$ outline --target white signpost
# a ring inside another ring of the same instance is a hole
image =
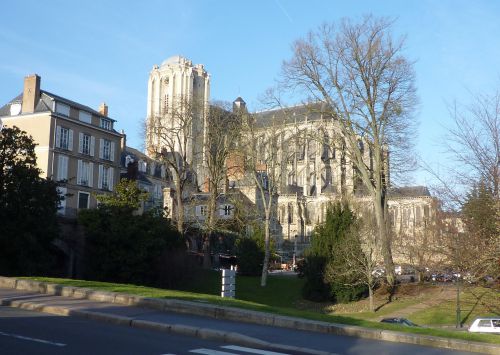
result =
[[[236,278],[236,268],[233,266],[231,266],[231,269],[223,269],[222,272],[222,284],[221,297],[224,297],[235,298],[235,294],[236,284],[235,286]]]

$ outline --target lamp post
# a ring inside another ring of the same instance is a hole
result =
[[[295,233],[294,240],[294,244],[293,261],[293,267],[295,270],[296,264],[297,248],[297,239],[298,235],[296,234]]]

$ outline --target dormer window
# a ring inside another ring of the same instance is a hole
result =
[[[83,111],[79,111],[79,120],[86,123],[91,123],[92,115],[90,113]]]
[[[100,127],[107,130],[111,130],[112,128],[112,121],[108,119],[102,118],[100,120]]]
[[[127,155],[125,159],[125,167],[128,167],[130,163],[133,163],[134,162],[134,158],[130,155]]]
[[[233,206],[229,204],[224,204],[226,205],[222,205],[220,209],[220,215],[226,217],[232,216],[233,214],[232,212],[234,208]]]
[[[21,103],[12,103],[10,107],[10,115],[12,116],[19,115],[21,111],[22,106]]]
[[[67,116],[69,117],[70,113],[70,108],[68,105],[58,102],[56,104],[56,112],[62,115]]]
[[[147,162],[143,160],[139,160],[138,165],[138,170],[141,172],[146,172],[147,170]]]

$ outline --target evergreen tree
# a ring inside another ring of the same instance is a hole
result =
[[[0,132],[0,273],[4,275],[26,275],[45,274],[51,271],[54,248],[51,243],[58,236],[57,217],[57,211],[60,199],[55,182],[40,177],[42,171],[36,167],[35,143],[30,135],[16,127],[10,128],[4,127]]]
[[[328,207],[325,222],[317,226],[312,237],[311,246],[306,255],[304,270],[306,281],[303,291],[303,296],[308,299],[316,301],[332,300],[339,302],[346,302],[360,297],[366,293],[366,287],[357,282],[363,275],[351,272],[352,263],[348,262],[347,257],[352,258],[352,252],[362,254],[361,245],[357,234],[357,219],[347,203],[336,202]],[[346,252],[349,247],[349,253]]]
[[[118,183],[114,194],[104,197],[98,195],[98,199],[101,203],[97,209],[80,211],[78,218],[80,223],[85,227],[86,239],[86,276],[91,279],[142,284],[158,284],[158,279],[165,279],[164,275],[160,275],[158,271],[160,260],[167,252],[183,252],[185,248],[183,238],[173,227],[168,219],[155,211],[148,211],[140,215],[134,214],[144,196],[142,192],[133,181],[124,180]],[[166,270],[162,267],[163,272],[175,273],[180,270]]]
[[[147,200],[149,196],[148,192],[141,190],[138,186],[136,181],[127,179],[122,179],[115,187],[114,192],[110,194],[103,194],[97,196],[97,200],[104,205],[127,209],[129,209],[133,211],[137,209],[141,206],[141,203]]]
[[[472,188],[468,194],[465,202],[462,207],[462,212],[467,232],[465,240],[461,243],[456,243],[457,250],[455,263],[464,270],[471,272],[477,276],[485,276],[500,275],[500,202],[495,196],[494,189],[482,181]]]

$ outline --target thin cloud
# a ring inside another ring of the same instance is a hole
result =
[[[54,46],[50,45],[45,41],[42,43],[38,41],[29,39],[25,37],[5,29],[0,29],[0,39],[4,39],[6,43],[12,44],[14,48],[26,48],[35,49],[38,51],[52,54],[53,55],[63,56],[75,59],[80,58],[80,56],[75,55],[75,53],[71,51],[62,49],[58,46]]]
[[[293,20],[289,14],[279,0],[275,0],[275,2],[277,5],[281,10],[285,16],[286,16],[290,23],[293,23]]]

